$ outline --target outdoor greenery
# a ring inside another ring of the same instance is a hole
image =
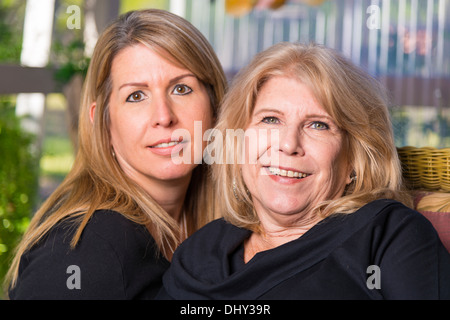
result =
[[[5,1],[0,4],[0,62],[5,63],[18,63],[20,59],[22,44],[23,21],[20,17],[24,18],[25,1]]]
[[[68,83],[75,74],[82,74],[83,76],[86,74],[90,59],[85,56],[83,36],[83,28],[67,29],[67,19],[69,15],[66,11],[70,5],[75,5],[83,8],[83,0],[60,0],[56,11],[54,25],[54,31],[52,37],[52,45],[50,53],[49,66],[55,70],[55,79],[61,86]],[[81,15],[79,19],[83,19],[83,15]]]
[[[40,183],[41,187],[40,196],[40,203],[44,200],[54,188],[57,185],[63,180],[69,171],[74,160],[74,148],[68,134],[67,125],[65,99],[63,94],[56,93],[47,95],[46,110],[44,136],[40,161]]]
[[[8,269],[16,246],[29,222],[38,193],[38,167],[37,156],[30,150],[35,139],[28,134],[24,133],[20,125],[20,121],[15,115],[15,96],[1,96],[0,101],[0,224],[0,283],[3,284],[4,276]],[[0,3],[0,62],[8,64],[19,63],[22,44],[23,21],[25,5],[24,1],[10,1]],[[0,299],[3,293],[0,289]]]
[[[8,98],[2,98],[0,101],[0,148],[1,152],[0,171],[0,279],[2,280],[8,268],[16,245],[27,227],[30,220],[30,213],[32,212],[37,199],[38,191],[38,166],[37,155],[32,151],[33,143],[33,138],[30,134],[24,133],[21,127],[19,119],[15,115],[15,104]]]
[[[23,13],[26,7],[22,3],[15,1],[6,1],[0,5],[0,61],[3,63],[15,63],[19,62],[22,48],[22,37],[23,21],[19,21],[19,17],[23,17]]]
[[[84,45],[83,41],[80,39],[74,39],[67,45],[66,45],[59,41],[54,41],[52,49],[52,54],[57,62],[53,62],[51,66],[55,68],[55,79],[61,84],[67,84],[71,79],[74,75],[78,73],[84,76],[86,75],[90,59],[83,55]]]
[[[155,8],[159,9],[168,10],[169,8],[169,0],[121,0],[120,7],[120,13],[123,13],[132,10],[136,10],[148,8]]]

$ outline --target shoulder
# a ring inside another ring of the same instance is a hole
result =
[[[111,210],[96,210],[84,228],[77,246],[72,251],[69,245],[80,225],[75,218],[69,218],[61,222],[54,226],[40,246],[49,249],[53,252],[60,250],[68,251],[70,249],[71,253],[83,252],[83,254],[94,253],[104,258],[105,255],[113,255],[122,260],[124,255],[131,255],[143,248],[154,247],[155,243],[153,238],[145,227],[132,221],[118,212]]]
[[[359,233],[359,239],[355,239],[353,247],[356,247],[362,238],[366,237],[371,247],[365,250],[373,255],[374,264],[379,266],[382,271],[381,286],[385,298],[415,299],[448,297],[449,293],[448,285],[450,280],[448,273],[450,266],[450,256],[441,242],[438,234],[429,220],[420,213],[398,202],[390,200],[378,200],[360,209],[364,211],[377,207],[379,211],[365,230]]]
[[[386,257],[391,256],[393,261],[404,255],[414,252],[416,256],[422,256],[426,253],[434,253],[442,250],[443,246],[438,234],[431,222],[420,213],[396,201],[383,199],[374,201],[363,207],[355,213],[354,220],[359,219],[364,216],[368,216],[363,227],[356,234],[363,238],[367,237],[367,241],[373,245],[372,249],[377,248],[377,253]]]
[[[194,268],[200,267],[199,260],[213,260],[218,257],[223,257],[234,250],[250,235],[250,231],[245,229],[240,228],[233,225],[221,218],[213,221],[207,224],[185,240],[176,250],[172,259],[171,266],[182,264],[190,265]],[[220,258],[216,260],[220,262]]]
[[[416,212],[414,210],[406,206],[402,203],[398,201],[390,199],[379,199],[370,202],[360,208],[358,211],[373,211],[375,215],[386,213],[394,211],[398,212],[402,212],[408,214],[412,212]]]
[[[247,236],[250,232],[250,231],[238,227],[228,222],[222,218],[220,218],[209,223],[204,226],[197,231],[182,243],[177,250],[181,251],[186,249],[190,247],[194,248],[202,248],[214,246],[218,246],[223,247],[235,242],[239,242],[242,238]]]
[[[134,222],[117,212],[108,210],[99,210],[94,215],[86,227],[80,243],[82,248],[84,241],[88,242],[88,246],[95,245],[99,240],[103,245],[98,249],[107,251],[110,258],[120,271],[120,276],[116,278],[122,281],[119,285],[125,292],[124,299],[130,299],[153,298],[160,288],[163,274],[166,271],[170,264],[161,253],[154,239],[145,226]],[[106,288],[110,279],[104,278]],[[103,261],[99,261],[106,268],[110,268]]]
[[[132,298],[143,293],[150,282],[158,282],[163,272],[168,268],[168,263],[163,257],[159,256],[155,243],[149,232],[142,226],[133,222],[117,212],[108,210],[97,210],[84,229],[81,237],[76,247],[71,249],[70,243],[78,227],[78,223],[71,219],[61,222],[52,229],[45,238],[22,257],[19,270],[19,278],[17,287],[13,291],[12,299],[125,299]],[[75,276],[77,271],[81,280],[80,288],[70,288],[69,281],[71,274]]]
[[[362,207],[357,211],[347,216],[350,225],[359,223],[360,226],[367,231],[374,232],[381,235],[385,238],[389,236],[399,239],[405,237],[414,241],[422,241],[426,239],[439,242],[437,233],[429,220],[425,218],[422,214],[413,209],[408,207],[400,202],[389,199],[380,199],[371,202]]]
[[[125,251],[131,248],[132,249],[137,244],[142,244],[146,246],[150,245],[154,245],[154,240],[146,228],[142,225],[136,223],[127,218],[123,215],[115,211],[109,210],[97,210],[91,218],[83,231],[81,242],[85,242],[93,240],[97,241],[100,239],[108,243],[119,251]]]
[[[425,245],[431,247],[440,245],[439,237],[436,231],[430,222],[418,212],[397,201],[386,199],[379,199],[371,202],[365,205],[355,212],[350,214],[338,215],[330,217],[328,225],[330,226],[331,238],[339,236],[349,239],[344,242],[354,251],[358,247],[365,252],[370,252],[375,255],[382,256],[389,252],[398,254],[401,251],[415,250],[419,247],[423,248]]]
[[[433,234],[436,233],[431,223],[422,214],[411,208],[397,201],[389,199],[378,199],[362,207],[358,212],[361,214],[373,214],[372,221],[376,224],[381,224],[386,227],[392,226],[390,227],[416,230],[419,232],[425,232]]]
[[[80,243],[80,248],[95,245],[101,242],[103,249],[109,249],[111,254],[121,263],[121,267],[127,270],[132,269],[136,266],[145,263],[153,263],[168,267],[168,262],[161,254],[154,239],[145,226],[132,221],[116,211],[106,210],[97,210],[84,230]]]
[[[209,236],[207,235],[213,234],[217,234],[216,238],[217,237],[222,237],[220,236],[224,233],[233,232],[238,232],[242,229],[228,222],[224,219],[223,218],[219,218],[208,223],[193,234],[193,236],[198,237]],[[192,239],[192,236],[189,238],[188,239]]]

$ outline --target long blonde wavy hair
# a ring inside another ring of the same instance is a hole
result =
[[[80,238],[84,228],[95,211],[99,209],[110,209],[118,212],[130,220],[146,226],[154,238],[161,252],[167,257],[180,241],[180,232],[178,223],[166,212],[138,185],[126,176],[111,152],[109,109],[108,105],[111,92],[111,82],[110,71],[114,57],[124,48],[140,43],[158,52],[170,61],[191,71],[206,87],[209,97],[213,115],[217,115],[218,107],[226,89],[226,78],[220,63],[212,47],[200,32],[187,21],[178,16],[162,10],[150,9],[126,13],[110,25],[99,38],[91,60],[84,86],[80,112],[78,141],[79,145],[73,167],[63,182],[35,214],[23,238],[18,246],[16,255],[6,278],[6,283],[12,287],[16,284],[21,256],[40,241],[55,224],[69,217],[75,217],[79,224],[70,246],[75,247]],[[187,217],[189,234],[214,218],[214,206],[213,187],[208,176],[210,168],[203,163],[194,169],[186,197],[184,207]],[[96,102],[94,122],[90,120],[89,109]]]
[[[352,213],[369,202],[381,198],[395,199],[412,206],[409,194],[405,191],[400,163],[394,142],[388,108],[389,99],[382,85],[364,71],[350,62],[334,50],[317,44],[279,43],[256,55],[250,64],[239,72],[226,95],[220,112],[216,129],[222,133],[223,139],[220,144],[227,147],[222,157],[234,158],[233,164],[214,164],[213,175],[220,200],[221,215],[235,225],[258,231],[259,220],[253,206],[251,198],[247,191],[240,171],[239,158],[243,149],[243,139],[238,139],[233,148],[229,148],[230,143],[226,134],[227,129],[246,129],[252,114],[260,88],[270,78],[276,76],[288,76],[299,80],[311,90],[321,105],[345,134],[349,147],[349,158],[357,179],[348,186],[343,196],[336,200],[325,201],[315,208],[316,213],[324,217],[337,213]]]

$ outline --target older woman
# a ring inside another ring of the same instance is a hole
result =
[[[212,126],[226,86],[226,80],[221,66],[211,46],[198,30],[187,21],[169,12],[158,10],[144,10],[126,13],[107,28],[98,40],[88,71],[80,114],[79,149],[72,170],[60,186],[36,213],[21,243],[9,273],[11,299],[126,299],[153,298],[160,288],[162,274],[167,268],[175,247],[191,233],[213,218],[212,188],[207,178],[209,169],[194,159],[175,165],[171,154],[201,154],[204,144],[174,136],[176,129],[194,133],[194,123],[201,120],[204,131]]]
[[[224,101],[217,128],[223,133],[224,159],[234,153],[234,164],[215,164],[215,177],[222,204],[224,217],[205,226],[181,245],[176,251],[170,268],[163,278],[164,286],[159,298],[188,299],[395,299],[450,298],[450,255],[444,248],[431,224],[417,212],[406,207],[411,201],[403,191],[401,169],[394,144],[385,94],[381,86],[368,75],[332,50],[320,46],[281,43],[261,53],[238,75]],[[225,133],[239,128],[246,128],[245,136],[235,135],[231,140]],[[228,142],[240,136],[239,142],[233,149]]]

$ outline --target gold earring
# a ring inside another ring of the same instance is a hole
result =
[[[239,198],[238,194],[237,193],[237,187],[236,180],[237,179],[233,178],[232,186],[234,197],[239,201],[243,201],[243,199]],[[245,190],[246,194],[250,197],[251,196],[250,192],[246,186],[244,185]]]

